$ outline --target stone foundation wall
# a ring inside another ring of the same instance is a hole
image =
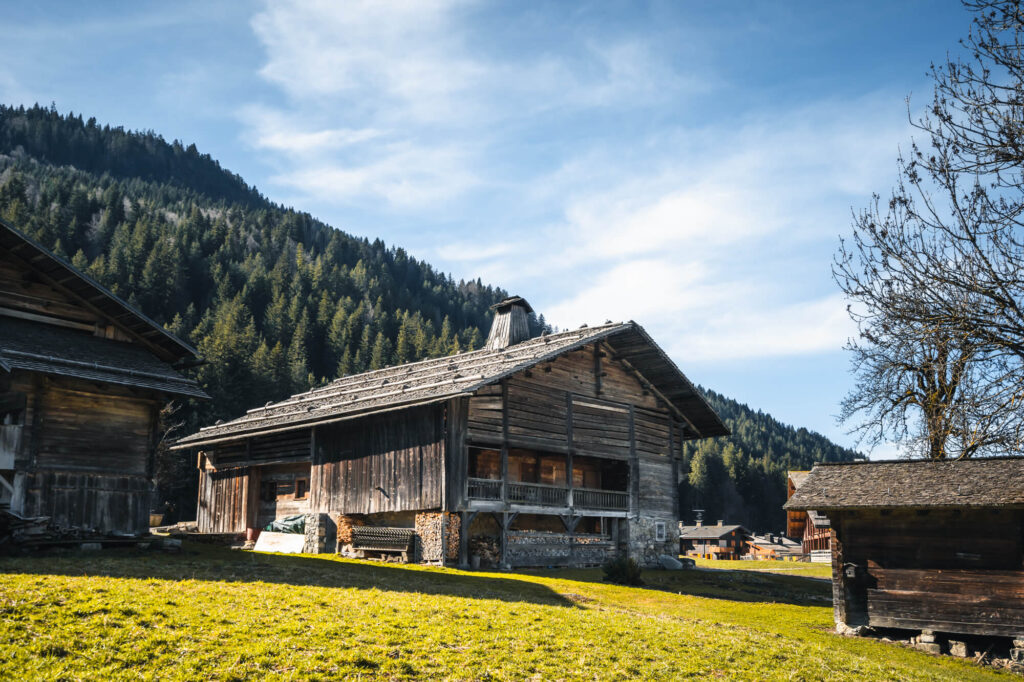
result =
[[[675,557],[679,554],[679,542],[676,522],[654,517],[642,516],[628,519],[628,556],[635,559],[642,567],[659,567],[658,556],[664,554]],[[657,541],[657,528],[659,523],[664,524],[664,541]]]
[[[337,542],[337,526],[328,513],[310,513],[305,516],[305,539],[303,552],[308,554],[331,553],[336,552]]]

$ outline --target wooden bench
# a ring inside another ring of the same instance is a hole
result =
[[[360,526],[352,528],[352,548],[358,552],[359,557],[365,557],[367,552],[399,554],[403,562],[408,563],[410,554],[414,551],[415,530],[410,528]]]

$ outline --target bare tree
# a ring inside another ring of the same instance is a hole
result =
[[[1018,1],[986,0],[964,4],[975,15],[969,36],[961,42],[967,56],[931,68],[935,89],[927,114],[911,122],[925,135],[926,144],[912,143],[910,155],[898,157],[899,181],[886,205],[876,196],[871,207],[854,216],[852,239],[841,244],[833,269],[836,281],[851,300],[850,312],[860,332],[850,343],[858,385],[843,404],[843,420],[863,419],[855,428],[872,443],[893,438],[913,453],[938,459],[1017,450],[1024,431],[1021,404],[1024,392],[1024,176],[1024,52],[1024,14]]]

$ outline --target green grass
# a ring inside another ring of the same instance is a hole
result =
[[[831,564],[769,560],[717,560],[695,559],[697,567],[721,570],[761,571],[786,575],[831,579]]]
[[[648,588],[631,588],[602,584],[597,570],[487,573],[363,563],[328,557],[262,555],[187,545],[181,554],[109,550],[97,553],[0,559],[0,679],[341,679],[677,679],[689,677],[804,680],[841,679],[955,680],[972,679],[1013,679],[960,660],[933,657],[897,645],[833,635],[827,584],[792,576],[734,571],[645,572]]]

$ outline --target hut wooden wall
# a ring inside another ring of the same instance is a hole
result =
[[[634,431],[638,464],[639,506],[645,513],[671,521],[678,519],[677,500],[678,494],[676,473],[677,469],[677,462],[671,448],[672,427],[666,414],[640,408],[634,409]]]
[[[126,388],[16,371],[8,381],[6,394],[24,396],[25,400],[20,450],[15,457],[15,493],[11,502],[12,509],[27,515],[47,515],[60,525],[92,528],[106,532],[143,533],[148,530],[149,494],[156,425],[160,403],[156,398]]]
[[[149,480],[143,477],[48,470],[23,473],[16,478],[16,488],[22,488],[22,514],[30,516],[50,516],[53,523],[67,527],[81,527],[107,532],[142,534],[148,531],[149,499]]]
[[[444,404],[409,409],[316,428],[311,509],[352,514],[421,510],[440,508],[442,501],[442,472],[445,443]]]
[[[217,468],[264,465],[291,462],[312,461],[312,428],[301,429],[217,444],[208,450],[207,454]]]
[[[258,495],[258,477],[253,481],[250,476],[251,471],[247,466],[232,469],[216,470],[204,468],[200,470],[199,493],[196,519],[199,531],[205,533],[221,533],[244,532],[252,517],[251,508],[256,502],[251,495]]]
[[[1017,510],[996,510],[930,511],[909,509],[892,511],[884,516],[880,512],[830,513],[834,528],[833,557],[837,618],[850,625],[867,624],[872,626],[933,630],[954,633],[1010,636],[1024,632],[1024,512]],[[858,567],[849,571],[842,568],[851,565]]]

